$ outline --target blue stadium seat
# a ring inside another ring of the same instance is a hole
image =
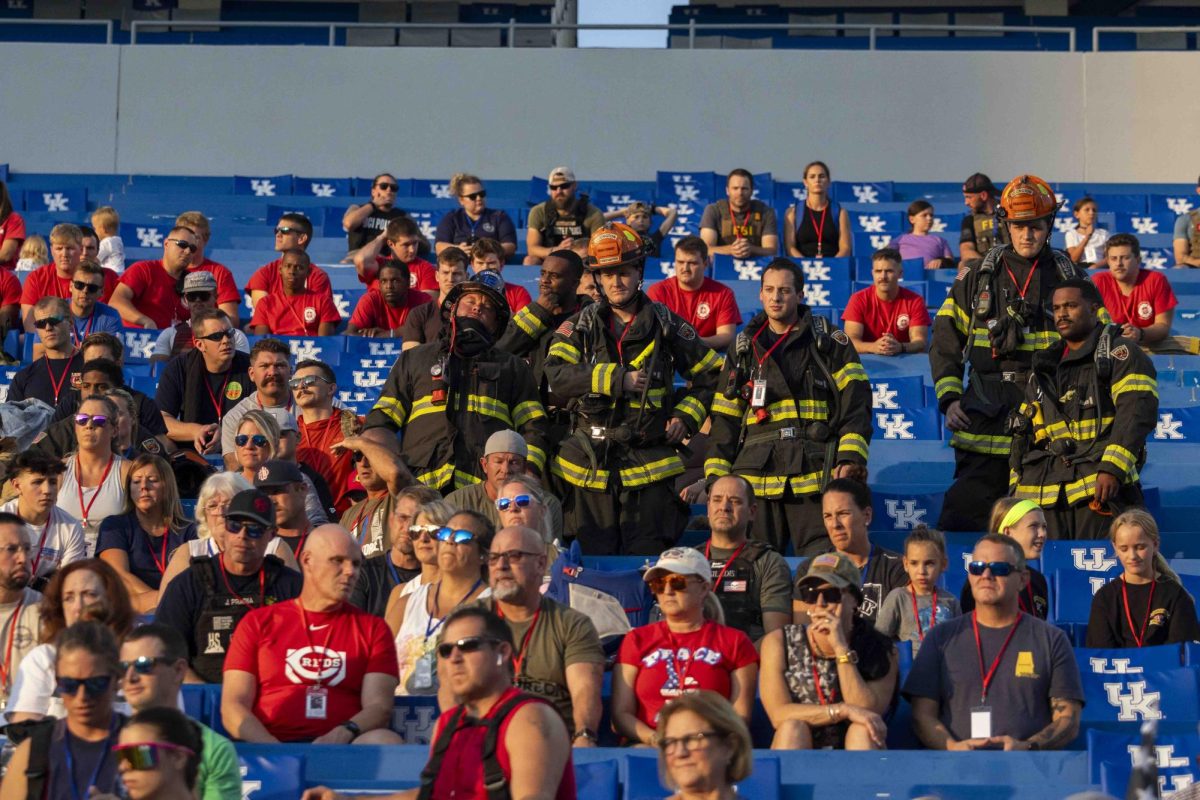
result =
[[[1120,674],[1080,672],[1086,701],[1082,714],[1082,721],[1089,722],[1140,723],[1147,720],[1163,720],[1193,724],[1200,720],[1200,693],[1197,686],[1197,671],[1191,668],[1177,667],[1163,670],[1147,669],[1143,672]]]
[[[1046,542],[1042,555],[1042,571],[1048,576],[1059,570],[1074,570],[1091,573],[1102,573],[1107,577],[1113,577],[1120,572],[1120,566],[1114,554],[1111,544],[1107,540],[1085,541],[1050,540]]]
[[[889,410],[875,411],[872,415],[875,440],[888,440],[911,441],[915,440],[938,441],[942,439],[943,426],[941,416],[936,407],[930,406],[921,406]]]
[[[125,327],[120,335],[125,347],[124,360],[130,364],[148,360],[151,354],[160,332],[155,330],[148,330],[141,328],[131,328]]]
[[[1093,595],[1107,582],[1117,577],[1119,572],[1106,573],[1081,571],[1076,569],[1058,569],[1053,572],[1053,586],[1054,620],[1059,623],[1075,623],[1086,624],[1089,619]],[[1042,561],[1045,565],[1045,553]],[[1048,579],[1052,573],[1047,573]]]
[[[887,411],[922,408],[926,403],[923,377],[919,375],[882,375],[870,379],[873,397],[872,406],[875,411]]]
[[[849,214],[853,233],[866,233],[898,235],[907,231],[907,221],[902,212],[879,212],[861,211],[857,210]]]
[[[24,201],[23,210],[29,212],[39,211],[50,212],[66,212],[81,215],[87,211],[87,189],[80,187],[62,187],[57,189],[26,189],[23,194]]]
[[[929,487],[911,486],[911,488],[894,485],[878,485],[872,484],[873,513],[872,530],[882,530],[905,531],[922,524],[933,526],[939,517],[944,497],[944,486],[932,491]],[[905,447],[911,446],[907,441]]]
[[[1091,673],[1097,675],[1131,674],[1175,668],[1182,666],[1181,646],[1177,644],[1162,645],[1139,648],[1099,649],[1080,647],[1075,649],[1074,654],[1081,673]]]
[[[293,175],[263,176],[234,176],[234,193],[240,195],[248,195],[256,197],[277,197],[293,195]]]
[[[316,178],[295,176],[293,182],[293,190],[296,195],[328,198],[335,197],[341,199],[345,199],[347,204],[352,194],[352,180],[348,178]]]
[[[1193,193],[1172,195],[1152,194],[1148,196],[1148,211],[1152,214],[1169,214],[1177,216],[1190,212],[1197,207],[1197,196]]]
[[[1102,786],[1102,790],[1116,796],[1124,796],[1133,762],[1133,751],[1140,746],[1141,736],[1135,726],[1124,731],[1088,730],[1087,735],[1088,764],[1091,781]],[[1160,730],[1155,741],[1158,775],[1165,792],[1184,788],[1200,778],[1200,771],[1196,766],[1196,757],[1200,752],[1200,736],[1195,733],[1165,733]]]
[[[832,181],[832,193],[833,199],[842,204],[851,203],[883,203],[892,202],[894,197],[894,187],[891,181],[877,182],[865,182],[861,183],[838,181]]]
[[[342,318],[343,323],[348,322],[353,312],[361,298],[366,294],[367,290],[360,283],[360,288],[348,289],[336,289],[332,292],[335,305]]]
[[[655,194],[655,203],[661,205],[684,202],[689,204],[703,206],[724,196],[723,186],[718,186],[717,176],[713,172],[660,171],[656,173]]]
[[[243,771],[243,794],[256,800],[294,800],[302,794],[305,787],[304,776],[304,757],[299,749],[286,755],[279,753],[270,746],[257,746],[239,745],[238,750],[238,759]]]
[[[576,762],[574,766],[577,797],[581,800],[617,800],[620,791],[618,762],[613,760],[582,763]]]

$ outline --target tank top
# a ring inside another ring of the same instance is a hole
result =
[[[89,556],[94,553],[100,524],[107,516],[124,514],[126,503],[126,495],[121,479],[121,467],[128,460],[121,456],[115,456],[112,466],[100,487],[84,487],[82,491],[83,503],[81,507],[79,484],[76,472],[76,458],[68,457],[66,470],[61,481],[57,503],[58,507],[79,520],[84,532],[86,543],[86,552]],[[86,520],[83,511],[85,506],[87,510]]]
[[[399,682],[395,694],[400,696],[437,694],[436,684],[422,688],[419,681],[413,681],[419,662],[423,657],[431,656],[438,639],[437,634],[443,620],[433,618],[427,609],[430,592],[435,590],[438,582],[419,585],[409,594],[400,627],[395,638],[395,643],[399,668]],[[486,588],[476,599],[491,597],[491,588]]]
[[[820,228],[821,257],[828,258],[836,257],[839,249],[840,233],[840,205],[830,200],[824,211],[814,211],[804,202],[797,206],[795,245],[804,257],[816,257],[818,249],[818,228]]]

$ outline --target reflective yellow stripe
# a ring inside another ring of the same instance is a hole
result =
[[[1122,378],[1112,385],[1111,396],[1114,400],[1120,395],[1127,392],[1146,392],[1158,398],[1156,379],[1144,374],[1134,373]]]
[[[842,452],[854,453],[860,455],[864,461],[868,459],[868,447],[867,440],[862,435],[855,433],[846,433],[840,439],[838,448],[839,460]]]
[[[489,416],[504,422],[507,427],[512,428],[513,423],[506,405],[491,397],[472,394],[467,396],[467,411]]]
[[[836,386],[839,391],[844,390],[850,382],[855,380],[868,381],[867,373],[860,362],[849,362],[840,369],[833,373]]]
[[[715,414],[720,414],[736,418],[740,418],[743,414],[743,403],[740,399],[734,400],[727,399],[722,393],[717,393],[714,397],[711,407],[711,412]]]
[[[609,471],[600,469],[593,471],[587,468],[576,465],[564,459],[562,455],[556,455],[553,460],[551,466],[552,473],[571,484],[581,488],[596,491],[603,491],[607,489]]]
[[[697,428],[703,424],[703,420],[707,415],[703,405],[699,400],[691,396],[687,396],[680,401],[674,408],[675,412],[685,414],[694,421]]]
[[[595,394],[602,394],[611,396],[615,394],[613,385],[613,381],[617,368],[617,364],[609,362],[607,363],[596,364],[593,368],[591,376],[591,391]]]
[[[790,477],[789,482],[794,495],[804,495],[813,494],[819,492],[822,474],[818,472],[814,472]]]
[[[391,419],[399,427],[403,428],[405,426],[407,414],[399,401],[393,397],[381,396],[372,410],[379,410]]]
[[[419,474],[416,476],[417,482],[436,489],[441,489],[450,482],[455,473],[453,464],[446,464],[432,471]]]
[[[1041,506],[1048,507],[1055,505],[1060,491],[1060,486],[1056,484],[1047,486],[1031,485],[1023,485],[1018,482],[1011,490],[1012,496],[1017,499],[1031,500]]]
[[[714,457],[709,457],[704,464],[704,471],[706,476],[721,476],[730,474],[732,471],[732,463],[725,459]]]
[[[1102,460],[1110,463],[1117,467],[1122,473],[1127,473],[1135,467],[1137,459],[1134,454],[1120,445],[1115,443],[1110,443],[1106,448],[1102,457]]]
[[[572,345],[567,342],[561,341],[556,341],[551,344],[548,350],[548,357],[557,357],[570,364],[578,364],[582,356],[580,351]]]
[[[938,380],[935,385],[935,394],[939,400],[949,394],[957,394],[961,396],[964,390],[964,385],[961,377],[950,376]]]
[[[951,437],[951,446],[959,449],[989,455],[1008,456],[1011,446],[1011,438],[1007,436],[1000,436],[973,434],[956,430]]]
[[[516,313],[513,317],[513,322],[524,332],[532,338],[536,338],[545,328],[540,319],[527,306]]]
[[[470,473],[454,468],[453,475],[456,488],[460,488],[482,482],[480,478]]]
[[[937,313],[935,317],[944,317],[950,320],[956,329],[961,333],[965,335],[969,327],[969,316],[963,309],[959,307],[956,301],[952,296],[948,296]]]
[[[527,449],[528,453],[527,460],[533,464],[540,472],[544,471],[546,460],[546,452],[539,447],[531,444],[527,444]]]
[[[666,388],[650,388],[647,393],[647,399],[646,408],[657,409],[661,407],[667,392]],[[642,406],[639,400],[630,400],[629,405],[633,408],[641,408]]]
[[[681,458],[677,455],[672,455],[662,459],[647,464],[629,467],[619,471],[619,477],[623,487],[633,488],[648,485],[681,474],[685,471],[685,466]]]
[[[1087,441],[1094,440],[1100,431],[1107,429],[1113,423],[1114,417],[1103,417],[1098,423],[1094,418],[1077,422],[1073,421],[1060,420],[1046,426],[1042,429],[1053,440],[1072,438],[1081,441]]]
[[[427,395],[417,399],[414,403],[410,418],[410,422],[422,416],[444,410],[445,406],[444,402],[440,405],[433,404],[431,395]]]
[[[1029,352],[1045,349],[1055,344],[1060,340],[1060,336],[1054,331],[1034,331],[1023,334],[1023,341],[1015,348],[1020,351]],[[992,345],[989,339],[987,329],[983,328],[973,328],[972,346],[991,350]]]
[[[760,476],[756,475],[743,475],[754,490],[756,497],[767,499],[776,499],[783,496],[787,483],[787,477],[779,475]]]
[[[703,372],[719,369],[723,360],[713,349],[708,349],[703,357],[686,372],[689,376],[694,377]]]
[[[535,400],[530,400],[518,404],[514,410],[512,416],[514,427],[521,427],[533,420],[542,419],[548,417],[540,402]]]

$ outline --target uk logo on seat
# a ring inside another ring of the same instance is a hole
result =
[[[1095,674],[1129,674],[1142,673],[1144,669],[1140,666],[1132,666],[1132,659],[1126,658],[1114,658],[1092,657],[1088,660],[1090,671]]]
[[[858,215],[858,222],[861,231],[869,233],[880,233],[884,232],[886,228],[886,221],[877,214],[870,215]]]
[[[871,234],[869,237],[872,247],[877,250],[880,249],[885,248],[893,238],[891,235],[885,234],[881,235],[877,234]]]
[[[1190,212],[1193,208],[1193,204],[1191,199],[1186,197],[1167,197],[1166,202],[1169,209],[1176,214],[1182,215]]]
[[[1146,269],[1162,270],[1167,268],[1171,260],[1164,249],[1148,248],[1142,250],[1141,266]]]
[[[831,305],[831,294],[829,289],[823,284],[814,284],[806,282],[803,288],[804,292],[805,304],[811,307],[816,306],[826,307]],[[761,274],[761,268],[755,267],[756,274],[753,280],[758,280],[759,274]]]
[[[1154,432],[1154,438],[1157,440],[1183,440],[1187,438],[1182,431],[1182,420],[1175,419],[1175,415],[1170,412],[1162,412],[1160,416]]]
[[[1160,720],[1164,718],[1160,708],[1161,692],[1146,692],[1147,683],[1143,680],[1126,683],[1103,683],[1106,698],[1109,704],[1118,709],[1117,720],[1124,722],[1129,721]]]
[[[880,202],[877,188],[871,185],[860,185],[856,184],[852,186],[852,190],[858,203],[876,203]]]
[[[1130,217],[1130,223],[1136,234],[1141,235],[1157,234],[1159,230],[1158,222],[1150,217],[1135,217]]]
[[[313,194],[313,195],[319,197],[331,197],[335,195],[336,189],[333,185],[326,183],[314,183],[309,185]]]
[[[689,174],[672,174],[672,180],[677,199],[683,202],[697,202],[701,199],[699,186],[695,184],[693,176]]]
[[[264,197],[272,197],[276,196],[276,185],[271,179],[250,179],[251,188],[255,196]]]
[[[448,183],[430,183],[429,186],[431,196],[440,199],[451,199],[452,197],[450,187]]]
[[[1106,547],[1078,547],[1071,549],[1072,564],[1076,570],[1087,572],[1109,572],[1117,566],[1117,558],[1109,556]]]
[[[62,212],[71,211],[70,207],[69,198],[61,192],[47,192],[42,194],[46,212]]]
[[[892,414],[876,414],[876,424],[883,432],[883,438],[890,440],[913,440],[917,438],[912,429],[914,422],[907,419],[903,413],[896,413]]]
[[[386,381],[387,373],[382,371],[368,370],[352,370],[353,383],[357,387],[366,389],[371,388],[376,388],[383,385]]]
[[[163,246],[164,234],[160,229],[137,226],[136,231],[137,238],[140,247],[155,248]]]
[[[746,260],[734,259],[733,264],[735,270],[738,276],[738,280],[745,281],[757,281],[761,280],[762,267],[758,262],[751,260]],[[809,287],[807,283],[804,288],[807,298]],[[822,305],[819,303],[808,303],[811,305]]]
[[[892,410],[901,408],[899,404],[896,400],[899,393],[897,390],[891,390],[889,384],[881,382],[873,385],[872,390],[872,407],[876,409],[887,409]],[[878,415],[881,417],[887,416],[885,415]],[[911,429],[911,422],[909,426]]]
[[[311,339],[294,339],[289,342],[291,350],[296,361],[307,360],[312,359],[319,360],[322,352],[322,348],[318,346],[317,342]]]
[[[128,329],[122,332],[122,337],[128,357],[147,359],[151,357],[158,332],[144,332]]]
[[[813,260],[803,259],[800,261],[804,276],[805,282],[824,282],[832,280],[831,271],[830,266],[820,260]]]
[[[913,499],[907,499],[902,502],[896,499],[885,499],[885,511],[893,521],[893,527],[898,530],[915,528],[926,522],[925,517],[929,510],[917,505],[917,501]]]
[[[935,216],[932,223],[930,230],[931,233],[944,233],[947,229],[947,222],[941,217]]]
[[[1078,221],[1071,217],[1057,217],[1054,221],[1054,226],[1057,231],[1064,234],[1074,230],[1078,227]]]

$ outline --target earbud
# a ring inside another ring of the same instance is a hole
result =
[[[499,666],[503,666],[503,657],[498,655],[496,659],[496,666],[501,667]]]

